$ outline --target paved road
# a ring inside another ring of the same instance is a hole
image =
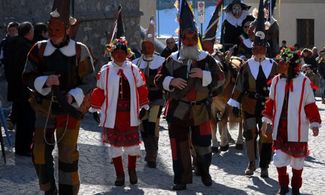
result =
[[[187,190],[182,192],[176,192],[170,191],[173,179],[170,148],[166,123],[163,119],[160,134],[158,164],[157,169],[151,169],[145,166],[143,155],[137,162],[137,171],[139,179],[139,183],[133,187],[129,185],[128,178],[124,188],[114,186],[115,174],[113,166],[110,162],[107,147],[101,144],[101,130],[97,127],[95,123],[88,114],[82,123],[79,140],[80,160],[79,164],[80,168],[81,182],[80,194],[90,195],[113,194],[128,194],[132,195],[141,194],[228,194],[275,194],[277,190],[276,171],[273,165],[271,165],[270,172],[270,178],[264,179],[259,176],[260,171],[259,168],[252,177],[247,177],[243,175],[244,170],[247,162],[243,151],[238,151],[232,145],[229,151],[214,155],[211,168],[211,174],[214,181],[212,187],[205,187],[201,182],[199,177],[194,176],[193,184],[189,185]],[[41,194],[38,189],[37,180],[33,166],[31,162],[31,158],[25,157],[15,156],[13,152],[7,150],[7,165],[3,164],[2,157],[0,157],[0,194],[8,195],[27,194]],[[323,144],[325,139],[325,127],[321,127],[320,136],[315,138],[310,135],[310,146],[311,152],[310,157],[307,158],[303,174],[304,179],[303,186],[301,190],[302,194],[325,194],[325,144]],[[324,121],[325,119],[325,105],[321,105],[319,101],[317,101]],[[234,129],[231,133],[236,138],[236,132]]]

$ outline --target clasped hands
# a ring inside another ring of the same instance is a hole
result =
[[[51,74],[53,75],[49,75],[47,79],[45,85],[46,83],[46,86],[50,87],[55,86],[59,86],[60,84],[59,77],[62,75],[57,74],[59,75]],[[66,99],[69,104],[73,104],[72,103],[74,99],[72,95],[68,94],[67,93],[66,98]]]
[[[187,81],[181,78],[175,78],[171,80],[170,84],[171,86],[182,90],[183,89],[187,86]],[[189,76],[189,77],[194,78],[198,78],[202,79],[203,75],[203,73],[202,69],[198,68],[192,68],[190,73]]]

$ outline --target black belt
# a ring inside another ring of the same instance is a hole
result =
[[[204,100],[195,101],[191,101],[179,100],[179,101],[193,106],[194,105],[198,105],[207,104],[208,99],[202,99]]]
[[[255,92],[251,92],[247,91],[243,94],[246,96],[257,100],[263,100],[264,101],[265,100],[267,96],[265,96]]]

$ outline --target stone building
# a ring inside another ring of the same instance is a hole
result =
[[[71,9],[75,17],[81,20],[81,24],[76,39],[88,45],[92,49],[94,56],[98,59],[100,64],[105,62],[105,58],[102,56],[105,48],[107,34],[111,31],[116,15],[117,10],[119,3],[123,8],[122,13],[125,26],[126,36],[129,42],[130,47],[139,49],[139,45],[141,40],[140,33],[140,17],[142,13],[140,10],[139,0],[71,0],[72,4]],[[6,24],[11,21],[16,21],[20,22],[24,21],[39,22],[46,22],[49,18],[49,12],[51,11],[53,0],[0,0],[0,32],[1,30],[0,38],[4,37],[5,28]]]

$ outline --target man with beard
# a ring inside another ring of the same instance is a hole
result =
[[[180,40],[182,44],[179,51],[172,54],[165,62],[155,77],[155,81],[158,86],[168,92],[168,96],[166,110],[166,118],[168,125],[172,153],[174,177],[174,181],[173,190],[185,190],[187,184],[192,183],[192,172],[190,148],[189,140],[191,139],[197,158],[197,164],[201,177],[202,183],[206,186],[212,186],[212,180],[209,171],[212,155],[211,150],[210,97],[219,94],[224,82],[224,75],[214,59],[206,52],[198,50],[198,33],[193,18],[193,14],[186,1],[181,1],[180,10]]]
[[[239,45],[240,41],[240,39],[239,38],[242,32],[242,28],[243,24],[245,24],[247,20],[252,20],[253,16],[249,15],[249,12],[250,6],[247,5],[241,2],[241,0],[233,0],[229,5],[224,8],[226,12],[224,21],[222,27],[221,40],[221,44],[223,44],[224,51],[226,51],[234,45]],[[233,55],[237,55],[237,49],[236,48]]]
[[[39,181],[40,189],[47,194],[57,194],[57,189],[55,181],[53,159],[52,152],[56,144],[58,149],[58,166],[59,194],[78,194],[80,184],[78,168],[79,152],[77,148],[77,141],[79,132],[81,115],[79,110],[83,109],[85,97],[96,84],[96,78],[93,65],[93,61],[87,47],[83,44],[70,39],[68,35],[70,24],[69,20],[70,0],[55,0],[53,6],[49,23],[49,40],[39,41],[33,46],[28,55],[23,74],[23,79],[34,92],[35,96],[30,100],[36,112],[35,130],[32,149],[33,161]],[[57,138],[57,143],[55,143],[54,133]]]
[[[241,108],[244,122],[244,131],[243,136],[245,137],[247,150],[247,156],[249,161],[247,169],[245,171],[245,175],[253,175],[256,168],[255,160],[257,153],[257,146],[256,142],[259,130],[262,124],[261,117],[262,119],[262,112],[264,108],[265,102],[269,94],[268,89],[269,82],[277,72],[277,64],[271,59],[265,57],[267,43],[265,35],[263,1],[260,0],[259,12],[256,24],[256,29],[254,42],[252,50],[253,55],[247,62],[243,64],[237,77],[235,86],[231,98],[228,102],[229,105],[233,107],[233,113],[239,115]],[[259,144],[259,152],[261,173],[261,177],[268,177],[268,167],[271,160],[272,152],[272,139],[260,135]]]
[[[142,43],[142,56],[134,60],[133,63],[137,65],[144,74],[145,75],[147,87],[149,91],[149,103],[150,109],[143,114],[145,115],[141,118],[142,122],[141,135],[144,143],[146,154],[145,160],[149,168],[156,168],[156,161],[158,149],[159,129],[159,123],[162,107],[164,106],[163,91],[154,85],[154,78],[160,68],[165,60],[165,58],[154,54],[154,37],[155,33],[154,31],[155,27],[153,19],[151,19],[146,35],[145,39]]]

